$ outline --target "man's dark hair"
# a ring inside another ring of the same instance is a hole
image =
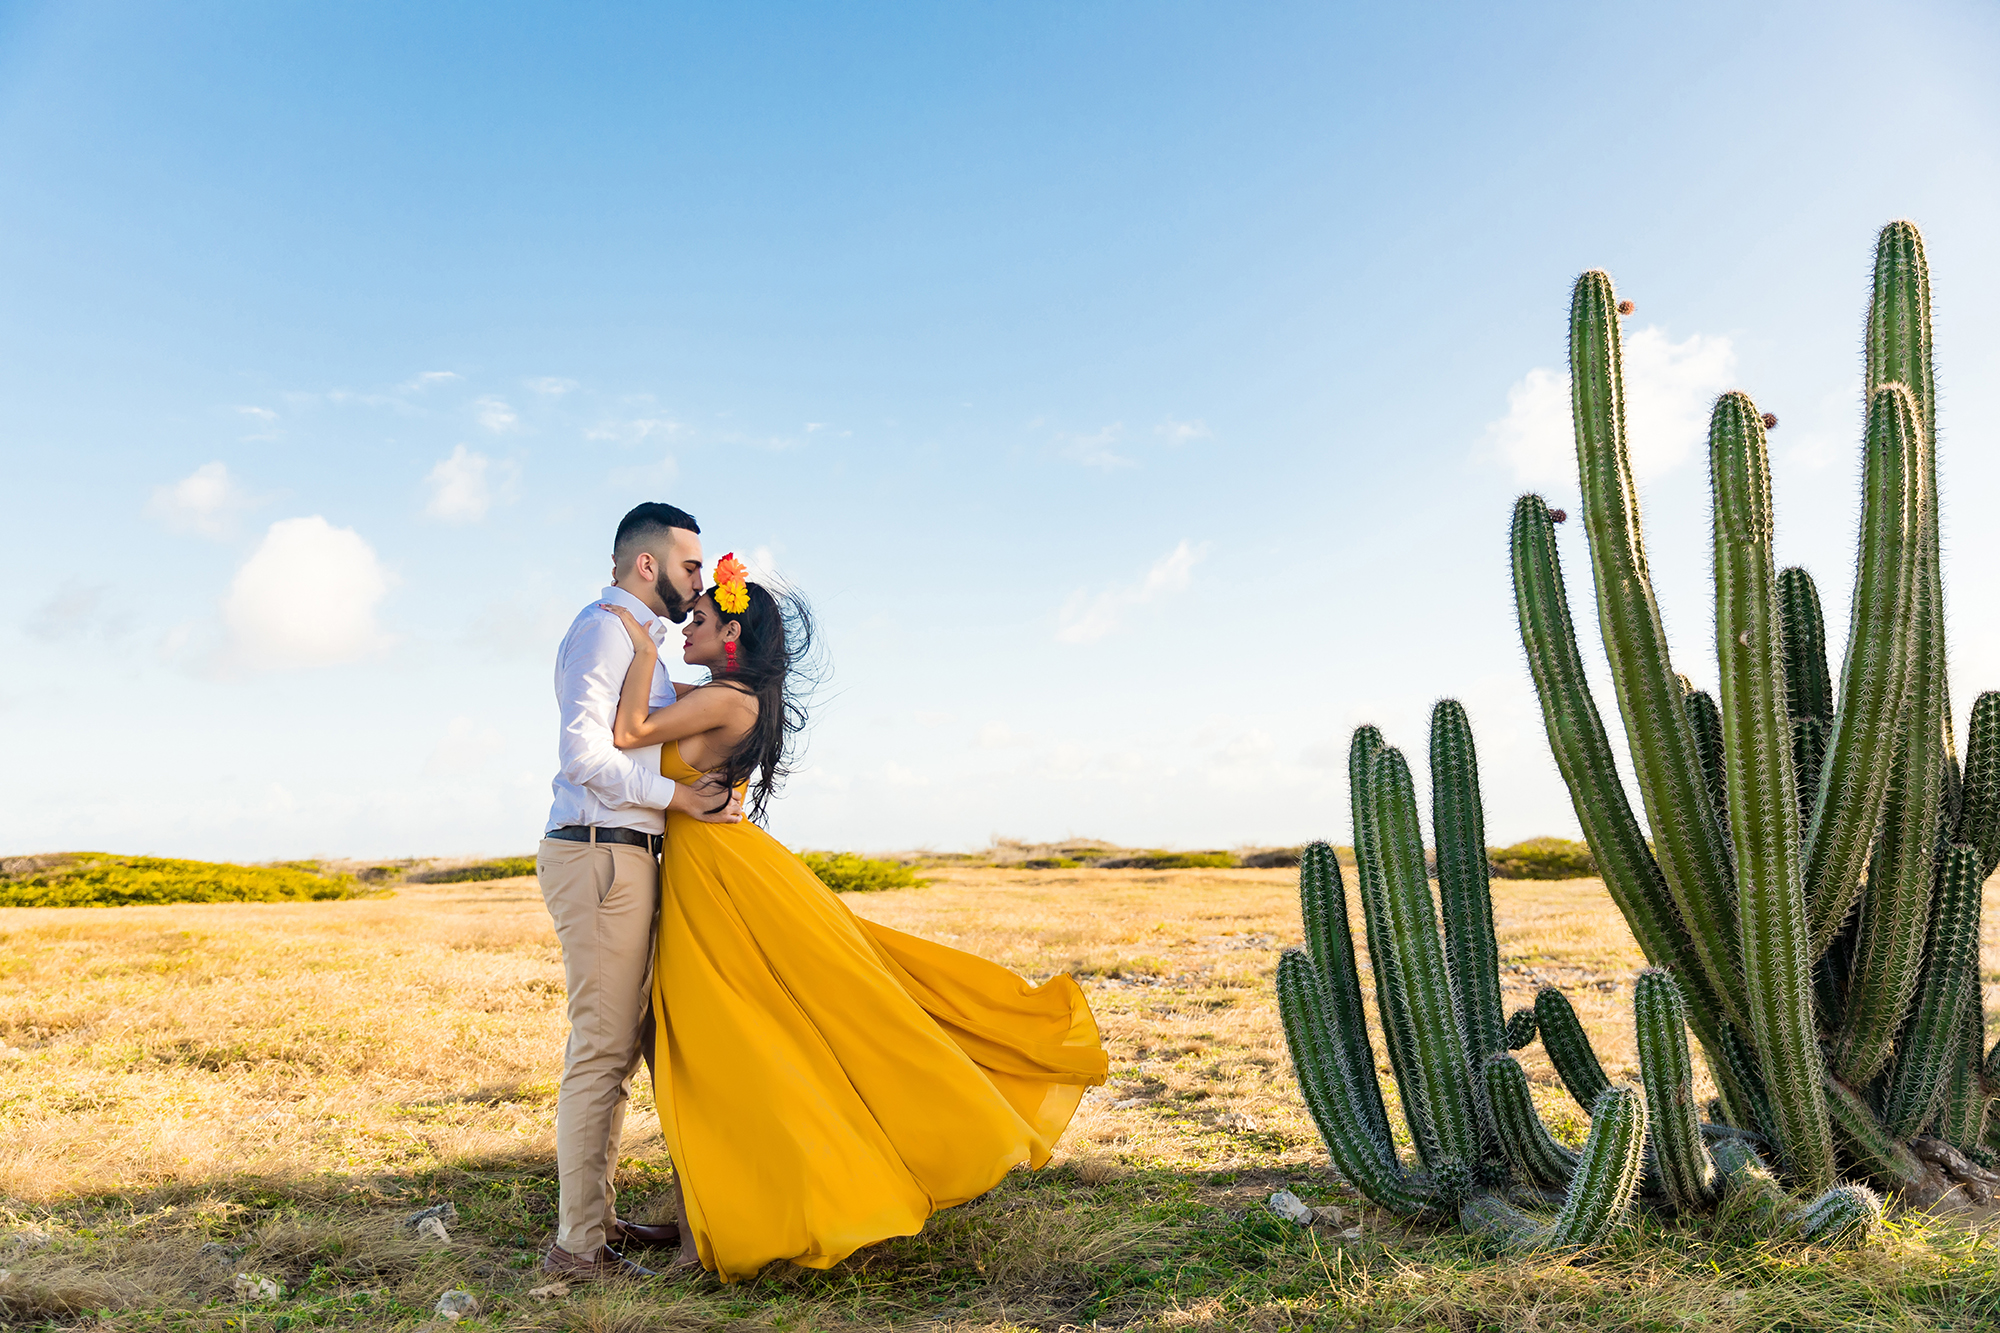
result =
[[[659,502],[645,502],[634,507],[621,520],[615,533],[613,551],[614,567],[621,570],[629,567],[629,561],[640,550],[648,547],[668,529],[679,528],[699,535],[699,526],[692,516],[676,506]]]

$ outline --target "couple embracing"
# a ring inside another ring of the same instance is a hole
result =
[[[697,522],[675,506],[648,502],[626,514],[613,539],[613,582],[572,623],[556,659],[561,764],[536,870],[563,954],[570,1030],[558,1103],[559,1231],[543,1269],[569,1278],[651,1275],[621,1249],[679,1244],[675,1267],[700,1265],[734,1282],[778,1259],[822,1269],[879,1240],[916,1233],[931,1213],[986,1193],[1016,1164],[1044,1165],[1088,1086],[1104,1082],[1107,1061],[1082,990],[1066,975],[1036,986],[978,957],[861,920],[759,824],[805,718],[798,669],[809,645],[810,618],[797,596],[754,582],[726,555],[707,582]],[[617,1218],[613,1183],[629,1091],[642,1059],[648,1067],[676,1182],[676,1223],[647,1226]],[[681,659],[711,674],[700,686],[671,681],[661,660],[671,624],[681,625]]]

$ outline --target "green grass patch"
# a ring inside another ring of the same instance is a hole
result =
[[[1224,851],[1184,852],[1170,852],[1154,850],[1133,855],[1113,857],[1094,862],[1097,867],[1107,869],[1141,869],[1160,870],[1183,869],[1234,868],[1239,866],[1238,858],[1234,854]]]
[[[487,881],[536,875],[536,858],[532,856],[496,858],[479,864],[448,869],[421,872],[411,877],[416,882],[436,884]]]
[[[1598,873],[1587,843],[1552,837],[1540,837],[1502,848],[1489,849],[1488,856],[1492,874],[1500,878],[1530,880],[1564,880],[1593,877]]]
[[[912,867],[897,861],[864,857],[855,853],[807,851],[799,853],[800,858],[827,887],[836,893],[867,892],[919,887],[930,882],[919,878]]]
[[[101,853],[73,853],[8,860],[0,871],[0,907],[79,907],[187,903],[312,901],[370,896],[379,891],[361,885],[350,875],[325,873],[312,861],[256,866]]]

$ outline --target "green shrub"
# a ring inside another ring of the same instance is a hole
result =
[[[1552,837],[1541,837],[1488,851],[1491,873],[1498,878],[1537,880],[1560,880],[1592,877],[1598,873],[1587,843]]]
[[[1295,868],[1301,864],[1303,847],[1290,847],[1263,850],[1245,854],[1241,859],[1241,867],[1254,869]]]
[[[1021,863],[1023,868],[1034,870],[1061,869],[1078,869],[1082,863],[1073,857],[1065,856],[1054,856],[1029,859]]]
[[[531,876],[536,873],[536,858],[531,856],[498,859],[473,865],[441,870],[421,872],[410,877],[413,881],[423,883],[456,883],[493,880]]]
[[[76,853],[11,860],[0,873],[0,907],[75,907],[179,903],[308,901],[370,896],[376,891],[361,887],[352,876],[298,868],[297,864],[254,866],[99,853]]]
[[[1100,868],[1113,869],[1135,868],[1156,870],[1206,868],[1236,868],[1239,862],[1233,854],[1221,851],[1179,853],[1159,851],[1150,851],[1136,855],[1106,859],[1096,863]]]
[[[800,858],[827,887],[837,893],[882,891],[891,889],[920,887],[930,882],[918,878],[911,866],[890,860],[867,858],[854,853],[806,851],[799,854]]]

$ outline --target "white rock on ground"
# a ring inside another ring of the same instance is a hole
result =
[[[239,1272],[235,1275],[233,1285],[236,1296],[243,1301],[278,1300],[282,1294],[282,1288],[272,1279]]]
[[[451,1243],[451,1238],[442,1220],[435,1216],[423,1218],[417,1225],[417,1235],[429,1238],[438,1243],[447,1245]]]
[[[1269,1209],[1280,1217],[1302,1226],[1311,1226],[1315,1219],[1315,1210],[1289,1191],[1280,1191],[1273,1194],[1268,1201]]]
[[[1215,1123],[1221,1128],[1234,1132],[1244,1133],[1256,1131],[1259,1123],[1251,1116],[1238,1112],[1227,1112],[1218,1116]]]
[[[420,1229],[425,1219],[435,1219],[444,1224],[455,1225],[459,1219],[458,1210],[450,1200],[411,1213],[402,1219],[400,1225],[410,1229]]]
[[[476,1298],[469,1292],[454,1289],[444,1292],[439,1299],[435,1311],[437,1315],[454,1323],[476,1313],[478,1305]]]
[[[526,1293],[530,1298],[538,1300],[547,1300],[559,1298],[568,1295],[570,1289],[568,1283],[560,1281],[556,1281],[540,1287],[531,1289]]]

